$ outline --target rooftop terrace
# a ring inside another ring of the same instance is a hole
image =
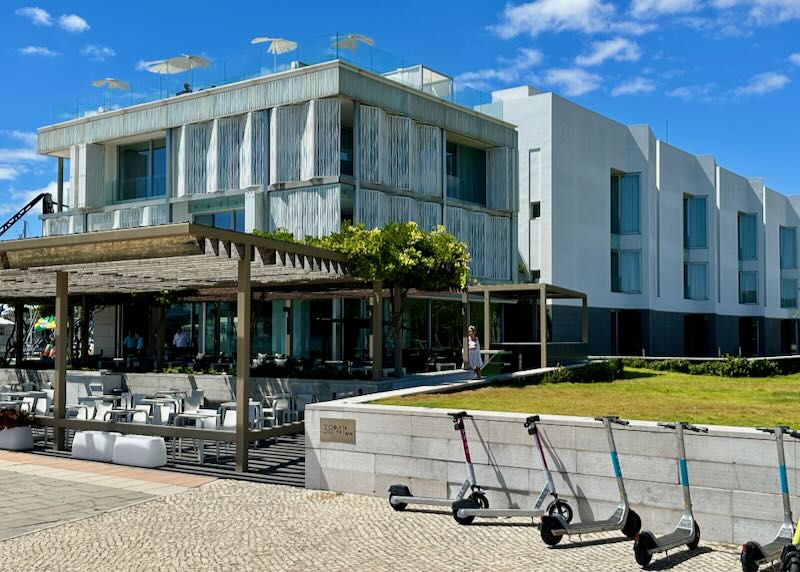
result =
[[[339,60],[448,101],[502,119],[502,101],[492,101],[491,94],[481,92],[430,68],[364,43],[352,41],[349,34],[331,33],[296,41],[297,46],[294,50],[281,54],[269,54],[262,44],[257,44],[241,54],[223,59],[211,59],[209,67],[196,67],[168,75],[152,74],[141,64],[131,77],[119,77],[130,85],[128,90],[95,89],[84,94],[53,104],[52,123],[59,123],[79,118],[94,116],[108,111],[176,97],[187,82],[194,92],[321,63]]]

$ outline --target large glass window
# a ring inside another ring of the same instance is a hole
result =
[[[739,304],[758,304],[757,289],[757,272],[751,271],[739,271]]]
[[[227,230],[233,230],[239,232],[244,232],[244,220],[245,216],[244,209],[239,209],[200,214],[194,216],[194,223]]]
[[[611,288],[613,292],[632,293],[638,293],[641,291],[640,280],[640,252],[631,250],[621,250],[623,251],[611,250]]]
[[[640,199],[639,174],[611,175],[611,234],[636,234],[640,232]]]
[[[341,132],[340,163],[340,171],[342,175],[346,175],[353,176],[354,172],[354,156],[353,129],[349,127],[342,127]]]
[[[779,231],[780,253],[780,269],[797,269],[796,247],[797,245],[796,231],[796,227],[780,227]]]
[[[460,144],[448,143],[446,150],[446,167],[448,196],[464,201],[486,206],[486,156],[484,150],[470,147]]]
[[[122,145],[118,149],[118,191],[115,198],[116,201],[139,200],[166,195],[166,146],[165,139]]]
[[[752,213],[739,213],[738,218],[738,242],[739,260],[752,260],[757,258],[757,222],[756,215]]]
[[[781,279],[781,301],[780,303],[782,308],[797,308],[797,297],[798,287],[796,279]]]
[[[692,300],[703,300],[707,299],[707,265],[704,263],[684,263],[684,298]]]
[[[701,248],[707,248],[707,222],[706,197],[684,197],[684,247],[688,249]]]

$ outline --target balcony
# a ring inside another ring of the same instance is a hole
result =
[[[208,68],[196,68],[172,75],[157,75],[140,70],[134,78],[123,78],[131,85],[128,91],[108,91],[98,90],[57,103],[52,107],[52,123],[101,114],[108,111],[175,97],[183,88],[184,83],[188,83],[194,92],[321,63],[339,60],[448,101],[502,119],[502,101],[492,101],[491,95],[474,89],[468,85],[433,70],[372,46],[349,40],[345,34],[332,33],[299,40],[294,51],[274,56],[266,52],[263,44],[251,47],[246,53],[220,60],[215,60]]]
[[[169,224],[167,204],[146,205],[117,208],[86,213],[82,212],[71,212],[59,213],[49,216],[43,220],[43,236],[51,236],[143,227]]]

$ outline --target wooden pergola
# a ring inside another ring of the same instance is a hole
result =
[[[55,449],[65,449],[65,430],[108,430],[131,433],[235,442],[236,448],[236,471],[247,471],[249,442],[297,431],[301,426],[249,430],[249,394],[251,302],[253,288],[267,289],[293,285],[332,287],[338,284],[344,288],[356,282],[348,273],[347,260],[340,254],[321,249],[188,223],[170,225],[0,242],[0,299],[12,301],[54,298],[56,311],[54,408],[52,418],[37,418],[40,424],[53,427]],[[236,386],[237,420],[235,432],[71,419],[66,418],[66,372],[68,345],[68,296],[116,293],[129,294],[216,288],[236,288],[237,306],[237,343]],[[375,343],[379,349],[383,343],[378,334]]]
[[[491,343],[490,312],[490,297],[494,297],[518,299],[522,297],[531,296],[538,298],[539,310],[539,329],[540,359],[541,367],[548,367],[547,308],[547,300],[581,300],[582,322],[581,343],[588,347],[589,335],[588,302],[587,294],[546,283],[525,283],[523,284],[502,284],[469,286],[463,295],[462,302],[464,306],[465,317],[464,344],[464,362],[468,363],[467,335],[466,330],[470,321],[468,297],[475,294],[483,294],[483,343],[485,348],[489,348]]]

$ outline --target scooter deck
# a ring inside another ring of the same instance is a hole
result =
[[[622,528],[624,524],[618,517],[614,516],[604,520],[582,523],[570,524],[565,528],[553,530],[553,534],[559,536],[565,536],[580,535],[603,531],[618,530]]]
[[[477,508],[475,509],[458,509],[458,516],[462,518],[469,516],[484,518],[512,517],[531,518],[539,517],[544,514],[544,510],[524,509],[483,509]]]
[[[688,529],[679,529],[663,536],[655,538],[656,543],[656,547],[650,550],[651,553],[655,553],[665,551],[681,545],[688,544],[692,539],[692,535]]]
[[[407,504],[420,504],[438,506],[444,506],[451,507],[455,499],[446,499],[410,496],[391,496],[389,501],[398,504],[402,503]]]
[[[759,546],[764,557],[759,561],[760,563],[769,562],[780,558],[783,548],[787,545],[791,543],[792,539],[790,538],[780,538]]]

